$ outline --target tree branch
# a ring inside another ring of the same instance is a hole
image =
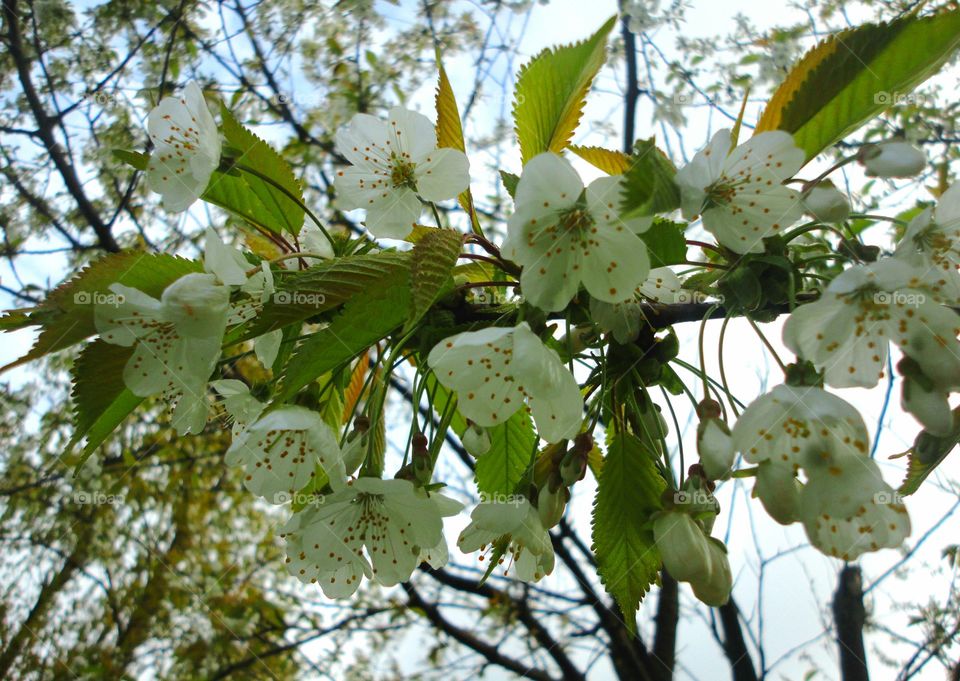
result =
[[[863,603],[862,576],[859,566],[846,564],[840,573],[832,607],[836,628],[840,657],[841,677],[843,681],[869,681],[863,637],[863,628],[865,621],[865,609]]]

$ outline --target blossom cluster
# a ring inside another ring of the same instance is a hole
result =
[[[561,520],[574,485],[585,476],[598,422],[644,436],[652,449],[667,431],[657,411],[637,407],[671,358],[668,339],[654,336],[648,317],[683,301],[694,285],[671,266],[653,268],[647,233],[664,216],[639,215],[621,209],[627,180],[616,173],[585,183],[567,158],[550,150],[528,159],[516,184],[513,209],[499,245],[478,233],[473,240],[510,281],[456,280],[466,287],[509,285],[519,314],[430,334],[429,352],[416,353],[400,342],[393,348],[415,362],[422,387],[430,376],[455,406],[464,450],[481,458],[493,447],[491,434],[518,419],[535,423],[537,448],[512,501],[482,500],[456,542],[462,551],[494,557],[525,582],[551,574],[555,556],[549,530]],[[281,529],[291,574],[334,598],[352,595],[364,579],[389,587],[408,579],[422,561],[439,568],[448,561],[442,521],[464,509],[432,478],[442,432],[432,447],[420,431],[412,432],[410,457],[391,480],[383,477],[368,417],[379,408],[371,390],[350,434],[341,433],[342,420],[290,400],[261,401],[242,380],[219,377],[227,332],[258,318],[277,293],[277,276],[353,252],[315,219],[296,235],[298,250],[273,260],[240,252],[208,228],[202,266],[167,285],[158,299],[120,282],[109,287],[120,303],[96,305],[94,323],[104,342],[132,349],[123,372],[124,385],[138,397],[160,396],[172,409],[172,424],[180,434],[203,432],[213,389],[234,431],[225,464],[241,469],[245,488],[269,504],[283,506],[307,490]],[[771,517],[783,524],[801,522],[811,543],[828,555],[851,561],[865,552],[899,546],[911,531],[907,512],[871,457],[864,421],[850,404],[821,388],[875,387],[885,370],[891,341],[901,351],[902,404],[930,433],[943,436],[954,430],[949,396],[960,389],[960,325],[952,308],[960,303],[960,184],[910,221],[894,253],[878,259],[863,258],[834,277],[814,301],[795,307],[783,327],[783,341],[816,380],[789,380],[756,400],[729,426],[716,402],[705,398],[698,410],[699,485],[728,478],[740,454],[756,480],[755,493]],[[730,130],[721,130],[674,177],[682,217],[701,226],[717,243],[707,245],[731,270],[808,230],[790,230],[806,213],[815,227],[847,220],[852,204],[825,178],[803,184],[795,177],[807,158],[785,131],[761,132],[739,146]],[[471,166],[462,150],[439,147],[435,127],[424,115],[396,106],[385,119],[359,113],[334,138],[344,165],[335,176],[337,208],[362,211],[365,248],[382,239],[417,241],[422,213],[469,191]],[[148,130],[155,147],[147,167],[147,181],[169,211],[185,211],[212,186],[231,160],[198,86],[190,82],[182,96],[164,99],[149,115]],[[716,512],[712,496],[704,509],[666,504],[651,517],[654,540],[666,570],[711,606],[725,603],[733,584],[725,545],[709,535]],[[901,141],[869,147],[855,158],[871,176],[898,177],[920,173],[914,149]],[[256,327],[259,335],[247,339],[264,372],[281,370],[284,328]],[[573,370],[580,359],[597,367],[585,381]],[[559,339],[549,319],[566,319],[569,333]],[[657,468],[665,484],[673,486],[670,468]],[[630,357],[612,378],[616,359]]]

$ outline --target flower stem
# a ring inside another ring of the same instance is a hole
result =
[[[334,242],[323,224],[302,200],[302,199],[291,192],[285,187],[273,179],[257,170],[245,165],[235,163],[233,167],[239,170],[250,174],[267,183],[282,193],[304,210],[304,211],[318,227],[327,239],[329,243],[333,246]]]
[[[778,365],[783,372],[786,373],[786,367],[769,341],[759,328],[754,320],[753,321],[748,315],[746,318],[748,322],[752,327],[771,354]]]

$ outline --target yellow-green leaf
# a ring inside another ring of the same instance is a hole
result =
[[[412,329],[449,285],[452,271],[458,259],[463,242],[463,234],[452,230],[442,229],[434,229],[419,240],[413,248],[410,276],[412,303],[405,331]]]
[[[864,25],[838,33],[823,41],[805,55],[774,94],[758,123],[754,134],[770,130],[782,130],[792,133],[798,146],[805,151],[808,160],[845,136],[907,94],[938,70],[960,44],[960,10],[944,10],[921,18],[911,14],[888,23]]]
[[[610,175],[615,175],[622,174],[628,170],[630,166],[630,157],[625,153],[615,150],[611,150],[600,147],[588,147],[572,145],[568,147],[572,152],[595,167]]]
[[[570,45],[544,50],[523,67],[518,76],[513,113],[523,164],[538,154],[547,151],[560,152],[568,145],[580,120],[586,97],[594,78],[606,59],[606,40],[616,21],[615,15],[587,40]]]
[[[436,135],[439,148],[453,148],[462,152],[466,151],[465,142],[460,115],[453,90],[444,68],[438,50],[436,59],[439,73],[435,104],[437,113]],[[481,232],[470,188],[469,187],[458,196],[458,201],[463,209],[469,214],[474,231]]]

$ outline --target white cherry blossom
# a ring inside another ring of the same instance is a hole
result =
[[[442,530],[442,518],[454,515],[462,509],[462,504],[438,493],[424,494],[407,481],[361,477],[295,514],[280,531],[286,542],[288,571],[302,582],[317,583],[328,597],[337,598],[350,596],[357,590],[363,575],[385,586],[392,586],[408,579],[421,560],[440,562],[445,546]]]
[[[524,297],[534,305],[546,311],[561,310],[570,302],[582,284],[593,298],[612,303],[620,302],[631,295],[646,279],[649,272],[649,261],[646,246],[637,234],[649,228],[652,218],[622,220],[619,215],[621,180],[619,176],[598,178],[584,190],[582,181],[569,162],[554,153],[546,152],[531,159],[525,166],[517,187],[515,199],[516,209],[508,221],[508,237],[502,248],[503,254],[523,267],[520,282]]]
[[[731,433],[734,448],[741,453],[747,462],[757,464],[769,461],[774,465],[791,467],[791,475],[797,468],[821,457],[822,452],[832,450],[832,442],[836,440],[847,443],[863,454],[867,452],[869,436],[861,415],[853,406],[841,398],[816,387],[781,384],[749,405],[733,426]]]
[[[148,133],[155,147],[150,156],[146,173],[147,184],[151,190],[161,194],[164,208],[172,212],[183,212],[205,191],[213,171],[219,166],[221,147],[218,129],[196,81],[190,81],[178,97],[165,97],[148,115]]]
[[[953,311],[935,302],[933,293],[924,285],[922,272],[901,259],[888,258],[869,265],[852,267],[835,278],[818,301],[798,307],[783,326],[783,342],[796,354],[824,370],[826,383],[834,387],[874,387],[882,376],[890,341],[915,360],[929,377],[935,377],[940,387],[960,387],[960,344],[957,340],[960,322]]]
[[[505,501],[495,500],[482,502],[472,511],[470,524],[463,530],[458,539],[458,546],[465,554],[479,550],[484,552],[495,544],[505,543],[505,560],[510,560],[507,570],[512,566],[518,578],[526,582],[536,582],[553,571],[555,558],[551,540],[548,531],[543,527],[538,510],[526,499],[521,497],[510,497]]]
[[[172,422],[179,434],[200,432],[205,425],[207,412],[206,383],[214,369],[221,352],[221,343],[226,326],[229,303],[229,289],[219,283],[212,273],[191,273],[180,278],[167,287],[158,300],[136,289],[117,283],[111,285],[110,290],[118,296],[118,304],[99,304],[95,306],[94,321],[103,341],[135,349],[124,368],[124,384],[136,395],[142,397],[161,394],[172,408]]]
[[[550,442],[573,438],[580,431],[583,403],[576,380],[554,352],[546,347],[525,322],[516,327],[491,327],[475,332],[464,332],[440,342],[429,352],[428,363],[442,385],[458,393],[458,409],[463,415],[482,427],[491,427],[504,422],[527,402],[542,438]]]
[[[867,175],[872,177],[901,178],[912,177],[921,173],[926,166],[927,160],[923,152],[907,142],[895,140],[862,147],[860,155],[860,162],[864,165]]]
[[[783,184],[797,172],[803,164],[805,156],[803,151],[795,146],[791,135],[781,131],[762,132],[734,149],[730,131],[725,129],[717,132],[706,148],[697,153],[690,163],[678,171],[675,181],[680,188],[683,215],[690,220],[701,214],[704,227],[715,236],[720,244],[738,253],[758,253],[764,250],[762,239],[781,233],[801,217],[804,207],[799,193]]]
[[[342,454],[333,431],[316,412],[297,406],[284,406],[262,416],[252,423],[234,440],[225,457],[226,464],[233,466],[243,466],[245,470],[244,485],[248,490],[272,503],[283,504],[315,478],[318,464],[327,475],[331,486],[335,490],[343,487],[345,476]]]
[[[449,148],[438,149],[434,126],[426,116],[400,107],[390,109],[388,122],[367,114],[357,113],[348,125],[338,131],[335,138],[336,150],[353,165],[337,173],[335,187],[340,207],[346,209],[366,209],[366,226],[374,236],[401,239],[410,233],[421,212],[421,200],[433,202],[454,198],[469,187],[469,161],[463,152]]]
[[[871,459],[853,450],[846,458],[848,466],[831,466],[809,473],[810,478],[801,495],[801,517],[810,542],[825,554],[851,562],[864,553],[882,549],[899,547],[911,531],[909,516],[906,509],[893,489],[883,481],[878,465]]]
[[[960,184],[955,184],[941,196],[935,209],[926,209],[912,219],[896,251],[896,257],[906,259],[923,272],[923,281],[929,287],[942,293],[943,302],[954,305],[960,304],[960,224]]]

